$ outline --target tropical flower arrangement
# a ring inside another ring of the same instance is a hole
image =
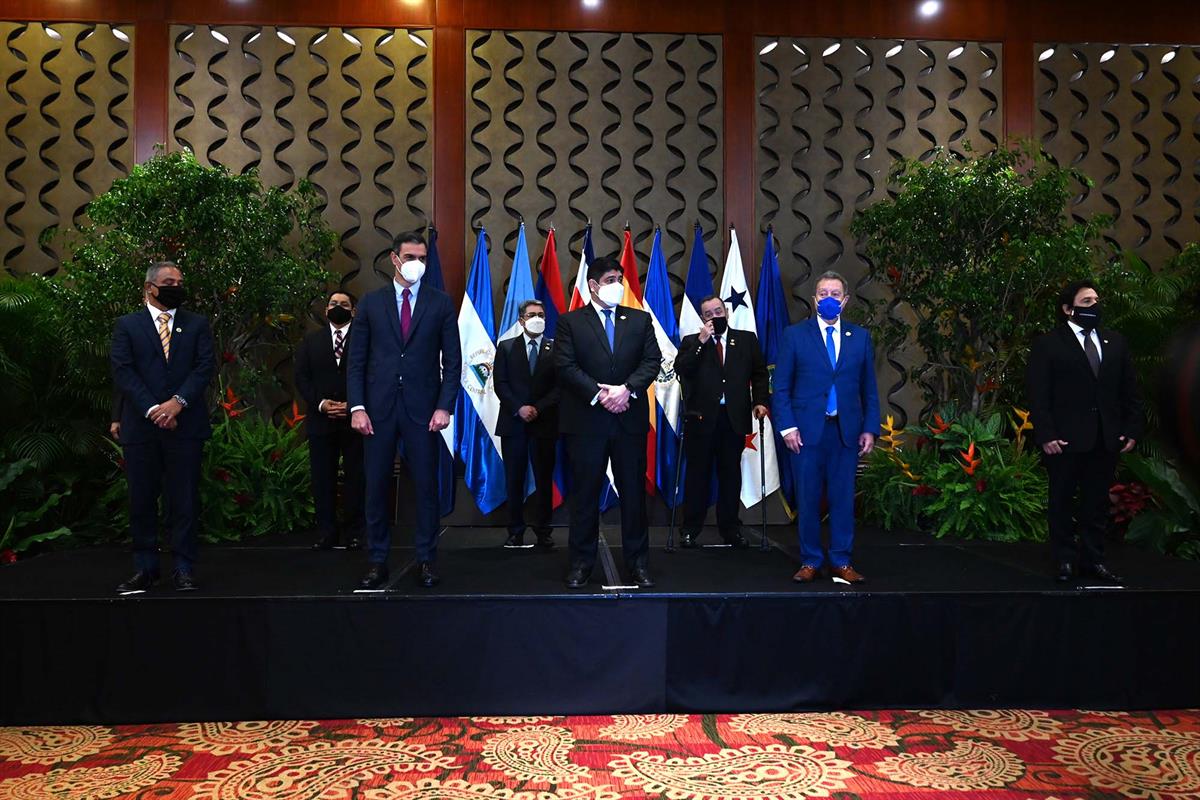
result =
[[[888,416],[881,435],[857,484],[863,517],[888,529],[924,529],[939,537],[1006,541],[1046,539],[1047,480],[1035,448],[1025,434],[1032,430],[1028,411],[1012,407],[1010,415],[997,411],[981,416],[948,405],[911,430],[896,427],[894,417]]]

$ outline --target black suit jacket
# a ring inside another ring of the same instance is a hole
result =
[[[1056,439],[1068,442],[1064,452],[1087,452],[1099,449],[1116,452],[1124,445],[1118,437],[1140,439],[1144,421],[1131,354],[1126,340],[1113,330],[1098,329],[1101,346],[1101,365],[1099,377],[1094,376],[1082,346],[1072,329],[1066,323],[1033,341],[1027,372],[1027,393],[1036,442],[1040,445]]]
[[[176,311],[171,338],[169,361],[164,355],[157,328],[146,307],[142,305],[137,311],[118,318],[115,325],[110,352],[110,364],[114,382],[122,395],[120,440],[123,445],[151,442],[163,432],[144,415],[150,407],[168,401],[177,393],[189,403],[178,416],[174,435],[182,439],[207,439],[211,434],[206,395],[215,367],[212,333],[206,317],[180,309]]]
[[[674,364],[675,371],[680,377],[685,409],[700,414],[704,425],[715,424],[716,415],[721,412],[720,398],[723,393],[726,399],[725,408],[734,431],[744,434],[752,433],[751,410],[754,405],[769,406],[769,377],[757,337],[754,333],[730,328],[723,339],[725,363],[719,359],[713,337],[701,344],[698,333],[683,337]]]
[[[627,434],[644,434],[649,428],[647,389],[657,378],[661,369],[661,356],[649,313],[622,306],[614,308],[614,350],[610,351],[603,325],[594,307],[590,305],[559,317],[557,324],[555,344],[555,360],[561,392],[559,401],[560,429],[563,433],[606,436],[618,429]],[[601,384],[626,385],[636,394],[626,412],[616,415],[610,413],[599,403],[590,405]]]
[[[349,408],[345,419],[334,420],[318,410],[319,403],[323,400],[346,401],[347,369],[349,358],[349,345],[354,325],[353,321],[346,329],[342,360],[340,366],[334,357],[332,333],[328,324],[324,324],[321,329],[307,333],[296,350],[294,361],[294,379],[297,390],[307,405],[305,423],[310,434],[320,435],[349,424]]]
[[[559,392],[554,364],[554,341],[543,336],[534,373],[529,375],[527,339],[523,333],[499,343],[494,360],[493,371],[494,386],[501,403],[496,433],[499,437],[518,435],[523,430],[530,436],[536,438],[555,438],[558,434],[558,414]],[[525,405],[533,405],[537,410],[538,416],[532,423],[525,423],[517,415],[518,408]]]

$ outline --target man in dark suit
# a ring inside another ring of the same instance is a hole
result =
[[[509,524],[505,547],[522,547],[525,528],[524,509],[528,466],[532,464],[535,488],[529,501],[531,519],[539,547],[553,548],[550,523],[553,492],[553,474],[558,433],[558,407],[559,393],[553,361],[554,353],[553,340],[544,337],[545,313],[543,304],[535,300],[526,300],[520,304],[518,311],[521,334],[498,343],[494,362],[494,385],[501,404],[496,431],[501,440],[505,467]]]
[[[1027,392],[1036,443],[1041,447],[1049,481],[1048,524],[1057,581],[1072,581],[1077,563],[1083,574],[1117,585],[1122,579],[1104,563],[1104,536],[1109,505],[1108,492],[1113,481],[1119,454],[1131,451],[1140,437],[1144,420],[1130,350],[1121,334],[1101,327],[1100,299],[1093,283],[1085,280],[1068,284],[1059,295],[1061,325],[1033,342],[1027,370]],[[1075,543],[1075,522],[1079,528],[1079,548]]]
[[[741,480],[741,456],[745,446],[745,437],[752,432],[751,418],[760,419],[768,414],[769,377],[756,335],[751,332],[729,328],[724,303],[718,296],[712,295],[701,300],[699,309],[703,326],[699,332],[683,338],[673,365],[680,378],[686,412],[684,447],[686,462],[682,548],[696,548],[711,494],[710,483],[715,459],[718,485],[717,512],[718,529],[725,543],[742,549],[749,545],[742,533],[738,514]]]
[[[560,430],[566,435],[572,478],[567,587],[580,588],[587,583],[597,558],[599,527],[599,503],[608,460],[612,460],[616,489],[620,497],[623,553],[630,579],[641,588],[654,586],[647,567],[648,539],[645,510],[646,439],[649,428],[647,391],[661,370],[661,356],[649,314],[619,305],[623,295],[622,270],[618,260],[605,256],[588,265],[587,280],[591,303],[558,318],[555,347],[560,393]]]
[[[416,232],[397,236],[390,257],[395,271],[392,284],[368,294],[359,305],[349,352],[347,391],[352,427],[365,437],[366,515],[369,567],[358,588],[365,590],[381,590],[388,580],[387,562],[391,533],[388,509],[389,488],[398,444],[402,442],[414,485],[417,504],[415,538],[418,584],[427,588],[437,585],[436,550],[439,520],[438,463],[439,432],[448,426],[459,388],[462,364],[455,309],[449,296],[434,287],[422,285],[427,248],[424,238]]]
[[[305,422],[308,439],[313,497],[319,538],[313,549],[328,550],[338,546],[340,538],[335,514],[339,461],[344,472],[342,490],[345,525],[349,533],[348,549],[359,549],[358,537],[364,526],[363,438],[350,427],[346,393],[346,369],[356,298],[348,292],[337,290],[329,294],[325,310],[327,323],[322,329],[308,333],[296,350],[294,370],[295,385],[308,406]]]
[[[164,491],[171,534],[175,588],[181,591],[193,590],[199,508],[198,494],[203,443],[211,434],[205,395],[214,370],[212,333],[207,318],[178,308],[186,297],[181,269],[171,262],[157,262],[147,270],[144,286],[145,306],[117,320],[109,353],[114,383],[121,392],[119,437],[123,448],[130,498],[130,522],[136,573],[117,588],[119,593],[144,592],[159,579],[158,530],[158,501]]]
[[[837,272],[827,272],[818,277],[813,301],[817,316],[786,328],[775,368],[772,401],[773,418],[792,456],[798,503],[798,523],[802,563],[792,580],[808,583],[815,579],[827,559],[821,544],[819,509],[823,492],[828,499],[830,518],[829,567],[834,578],[851,584],[866,580],[851,564],[854,532],[854,503],[856,471],[859,457],[870,453],[881,428],[873,346],[868,330],[844,320],[841,315],[849,299],[847,281]]]

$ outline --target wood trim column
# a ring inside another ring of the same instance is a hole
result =
[[[1034,74],[1036,55],[1034,51],[1032,11],[1030,0],[1011,0],[1006,6],[1006,30],[1003,42],[1003,80],[1004,130],[1006,138],[1032,138],[1034,134],[1034,119],[1036,104],[1034,93]]]
[[[755,68],[754,33],[743,0],[726,0],[726,25],[723,41],[724,140],[723,144],[725,225],[722,234],[723,248],[717,259],[719,264],[724,264],[731,240],[729,226],[736,227],[749,286],[753,291],[757,284],[757,264],[754,259],[757,235],[754,208],[756,194],[755,157]]]
[[[466,55],[462,0],[437,0],[434,40],[433,99],[434,104],[433,199],[434,216],[433,223],[439,230],[438,245],[447,292],[457,300],[461,298],[465,286],[467,266],[463,230],[467,222],[465,210],[466,180],[465,160],[466,148]]]
[[[155,146],[166,142],[168,134],[169,51],[169,29],[160,6],[157,13],[151,13],[138,19],[135,25],[133,45],[134,53],[134,77],[133,82],[135,163],[141,163],[153,156]]]

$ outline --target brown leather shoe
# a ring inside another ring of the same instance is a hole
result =
[[[793,575],[792,580],[799,583],[808,583],[813,581],[817,575],[817,568],[808,565],[804,565]]]
[[[854,570],[853,566],[848,565],[841,567],[837,567],[831,568],[831,575],[836,578],[839,578],[853,584],[857,584],[865,582],[865,577]]]

